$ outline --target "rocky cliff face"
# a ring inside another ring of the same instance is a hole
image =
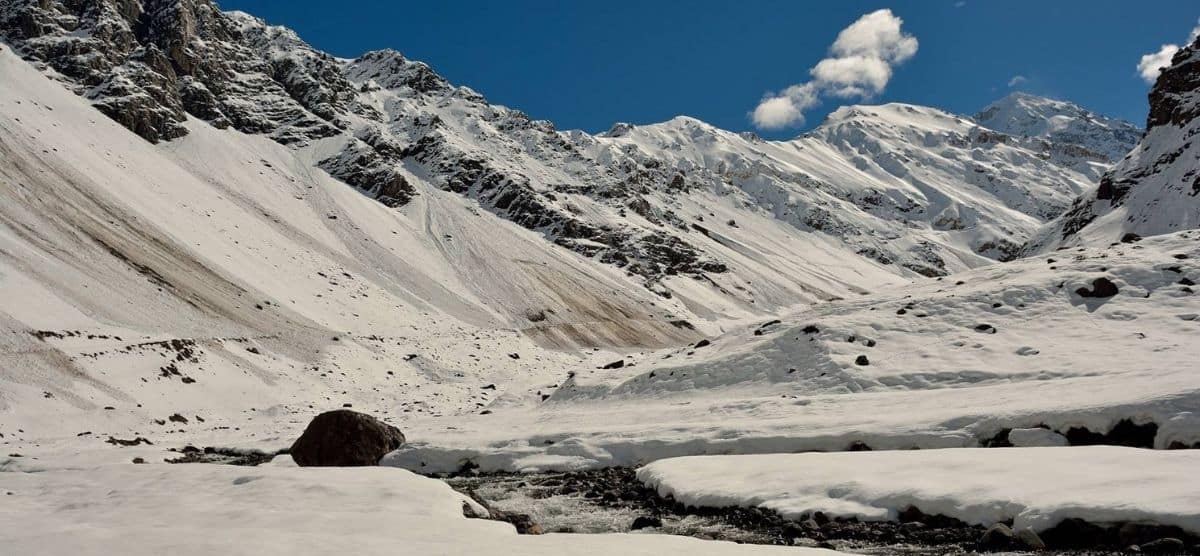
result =
[[[1090,243],[1102,244],[1136,236],[1156,235],[1200,227],[1200,146],[1195,139],[1200,130],[1200,39],[1177,52],[1170,67],[1165,68],[1149,94],[1150,109],[1145,136],[1135,149],[1120,163],[1102,177],[1097,188],[1077,199],[1063,216],[1050,223],[1026,248],[1031,253],[1061,246]]]
[[[766,142],[752,135],[725,132],[686,117],[654,126],[620,125],[602,135],[557,131],[552,124],[491,103],[470,88],[452,85],[426,65],[389,50],[368,53],[354,60],[338,60],[311,47],[288,29],[271,26],[245,13],[223,12],[210,0],[0,0],[0,36],[26,59],[37,61],[103,112],[152,143],[186,136],[193,117],[215,126],[268,137],[310,157],[317,166],[387,206],[402,208],[418,193],[414,180],[470,198],[483,208],[579,254],[620,268],[663,296],[672,295],[664,282],[684,276],[738,297],[748,282],[769,282],[778,298],[789,297],[774,286],[791,278],[737,235],[829,242],[901,276],[934,276],[1010,257],[1036,228],[1057,214],[1105,168],[1108,160],[1081,144],[1000,133],[930,108],[898,106],[852,108],[809,136],[788,142]],[[715,199],[734,207],[727,215],[709,209]]]

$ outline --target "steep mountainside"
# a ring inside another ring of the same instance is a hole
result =
[[[54,69],[56,76],[102,111],[151,142],[186,136],[188,116],[251,134],[264,135],[314,158],[317,166],[392,208],[406,205],[417,192],[416,180],[471,198],[484,209],[539,234],[559,246],[624,270],[661,296],[684,295],[695,311],[749,313],[844,295],[847,290],[870,288],[879,281],[854,277],[883,271],[899,278],[939,275],[1006,258],[1044,221],[1058,214],[1098,174],[1094,162],[1053,154],[1076,146],[1002,136],[947,114],[916,107],[850,108],[813,135],[791,142],[768,142],[723,132],[687,119],[658,125],[675,136],[667,143],[618,136],[622,126],[603,136],[556,131],[551,124],[490,103],[469,88],[453,86],[427,66],[392,51],[373,52],[346,62],[315,50],[290,31],[240,13],[223,13],[210,0],[0,0],[0,35],[24,57]],[[824,271],[831,259],[854,260],[851,272],[835,277]],[[812,252],[813,258],[796,259],[795,252]]]
[[[1062,153],[1083,158],[1100,158],[1110,163],[1119,161],[1137,145],[1142,135],[1142,130],[1132,123],[1095,114],[1070,102],[1046,98],[1019,92],[1015,92],[989,105],[974,116],[974,120],[985,127],[1011,135],[1022,137],[1041,138],[1055,145],[1076,147],[1075,152]]]
[[[1078,198],[1067,212],[1041,230],[1027,248],[1030,253],[1063,246],[1081,244],[1101,245],[1129,238],[1129,234],[1144,236],[1163,234],[1200,227],[1200,144],[1195,140],[1200,133],[1200,39],[1177,52],[1169,67],[1163,69],[1149,96],[1150,108],[1145,137],[1131,153],[1100,180],[1099,187]]]
[[[248,418],[307,414],[313,403],[344,403],[386,415],[440,415],[540,402],[562,383],[561,369],[602,365],[637,350],[676,347],[815,303],[862,295],[1002,260],[1089,184],[1089,173],[1054,156],[1055,143],[1003,134],[938,110],[906,105],[843,108],[812,133],[791,141],[765,141],[682,117],[655,125],[618,125],[606,134],[563,132],[445,81],[426,65],[386,50],[343,61],[314,50],[291,32],[241,13],[220,12],[209,0],[0,0],[0,332],[0,393],[6,439],[77,433],[75,424],[91,418],[110,431],[205,429],[236,426]]]

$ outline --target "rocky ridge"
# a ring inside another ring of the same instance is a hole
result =
[[[766,142],[750,134],[727,133],[686,117],[651,126],[619,125],[604,135],[557,131],[551,123],[491,103],[470,88],[452,85],[429,67],[391,50],[371,52],[353,60],[338,59],[312,48],[293,32],[240,12],[223,12],[210,0],[1,0],[0,36],[25,58],[40,63],[108,116],[152,142],[169,141],[188,134],[189,117],[249,134],[260,134],[312,155],[317,166],[392,208],[404,207],[416,192],[412,178],[475,199],[481,207],[580,254],[623,269],[663,297],[675,290],[663,281],[688,276],[737,297],[740,279],[720,277],[738,271],[745,248],[719,232],[739,219],[704,220],[702,195],[729,199],[739,210],[768,220],[772,227],[762,233],[825,238],[902,276],[935,276],[1009,258],[1041,223],[1061,213],[1107,161],[1075,143],[1014,137],[932,109],[903,105],[849,108],[811,134],[790,142]],[[795,155],[800,151],[820,154],[816,159]]]

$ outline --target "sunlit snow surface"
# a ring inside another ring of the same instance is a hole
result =
[[[762,323],[728,332],[705,346],[626,357],[631,364],[618,370],[582,369],[537,408],[511,408],[491,415],[444,420],[414,420],[407,424],[412,444],[388,457],[384,463],[425,471],[453,471],[469,460],[485,469],[524,470],[635,465],[679,455],[843,450],[859,440],[876,449],[976,447],[1006,428],[1046,427],[1063,433],[1076,426],[1104,434],[1122,419],[1158,425],[1155,448],[1200,441],[1200,344],[1200,298],[1187,283],[1200,274],[1200,232],[1184,232],[1110,247],[1063,251],[968,272],[889,293],[823,304],[768,326]],[[1101,276],[1110,279],[1120,291],[1111,298],[1083,297]]]
[[[762,506],[791,517],[816,511],[871,520],[896,519],[898,512],[912,505],[927,514],[948,516],[984,526],[1011,519],[1015,529],[1045,530],[1070,517],[1097,523],[1147,522],[1178,526],[1193,533],[1200,532],[1200,482],[1195,481],[1195,470],[1200,467],[1200,452],[1192,450],[1156,451],[1117,447],[1095,446],[1062,448],[1005,448],[688,457],[658,461],[638,471],[638,479],[688,505],[719,507],[735,505]]]
[[[112,465],[72,469],[50,469],[37,472],[0,472],[0,541],[6,554],[46,555],[241,555],[264,554],[324,555],[351,552],[365,555],[424,554],[432,555],[493,554],[667,555],[793,554],[796,549],[748,546],[661,535],[566,535],[518,536],[510,524],[463,517],[464,497],[440,481],[386,468],[305,468],[273,467],[245,468],[217,465]]]

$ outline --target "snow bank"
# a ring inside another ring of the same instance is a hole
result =
[[[47,555],[214,555],[287,554],[293,556],[341,554],[353,545],[355,554],[499,554],[660,555],[791,554],[800,549],[749,546],[656,535],[567,535],[519,536],[505,523],[463,517],[464,498],[444,483],[389,468],[243,468],[215,465],[110,465],[81,470],[52,470],[36,473],[0,472],[0,490],[8,493],[0,507],[0,543],[6,554]]]
[[[1200,534],[1200,481],[1195,480],[1200,464],[1200,451],[1157,451],[1112,447],[1076,447],[1068,448],[1023,448],[821,453],[691,457],[661,460],[638,470],[638,478],[662,494],[692,506],[761,506],[791,518],[813,511],[872,520],[896,519],[897,512],[911,505],[928,514],[943,514],[974,524],[989,525],[1002,520],[1015,519],[1014,529],[1030,527],[1042,532],[1069,517],[1097,523],[1143,522],[1173,525]]]

